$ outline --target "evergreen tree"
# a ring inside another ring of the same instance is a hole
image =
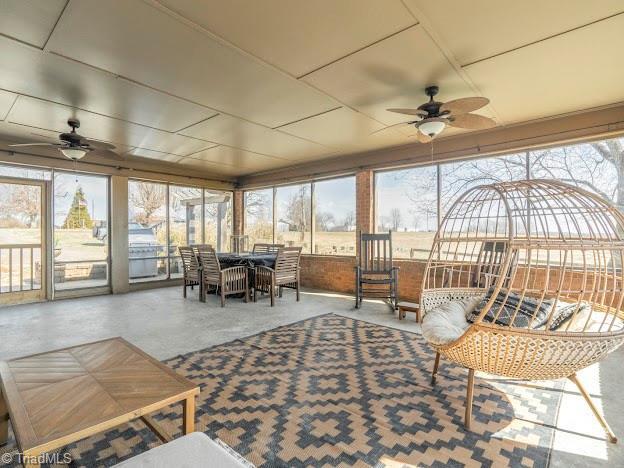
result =
[[[78,187],[76,191],[69,211],[62,227],[65,229],[70,229],[93,228],[93,222],[88,211],[88,205],[83,191],[81,187]]]

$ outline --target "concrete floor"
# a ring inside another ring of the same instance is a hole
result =
[[[329,312],[419,333],[421,328],[415,323],[413,314],[408,314],[408,320],[398,321],[385,304],[368,301],[361,310],[354,310],[352,297],[320,291],[304,291],[300,303],[296,303],[291,291],[285,291],[285,297],[272,309],[266,299],[255,304],[245,304],[239,299],[229,299],[225,308],[218,307],[216,298],[210,296],[207,304],[200,303],[192,291],[187,300],[182,299],[180,287],[155,289],[116,296],[102,296],[0,308],[0,361],[16,357],[116,336],[122,336],[158,359],[165,359],[183,353],[226,342],[286,324]],[[566,385],[556,429],[551,466],[558,467],[585,466],[624,466],[624,448],[620,445],[609,444],[586,404],[573,386]],[[616,434],[621,435],[624,445],[624,402],[619,398],[618,385],[624,378],[621,362],[624,355],[624,348],[613,353],[604,361],[581,372],[579,376],[601,407]]]

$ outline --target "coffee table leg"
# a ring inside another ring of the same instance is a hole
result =
[[[8,439],[8,431],[9,415],[7,406],[2,393],[2,391],[0,388],[0,446],[5,444]]]
[[[183,432],[185,435],[194,432],[195,418],[195,396],[191,395],[184,400],[183,405]]]

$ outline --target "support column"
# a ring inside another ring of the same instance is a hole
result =
[[[110,264],[111,289],[113,294],[121,294],[129,291],[129,272],[128,249],[128,178],[123,176],[111,176],[111,195],[110,200],[111,204],[109,228],[110,252],[111,255]]]
[[[356,231],[363,233],[372,233],[375,229],[375,208],[374,185],[374,172],[371,170],[364,170],[356,173]],[[356,241],[356,254],[358,257],[360,248],[359,241]]]
[[[375,207],[374,192],[374,174],[372,170],[359,171],[356,175],[356,229],[364,233],[370,233],[374,232],[374,211]]]
[[[244,235],[244,192],[241,190],[235,190],[233,194],[233,235]]]

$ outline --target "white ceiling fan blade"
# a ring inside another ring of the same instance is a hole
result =
[[[440,108],[440,112],[449,112],[454,115],[465,114],[479,109],[489,104],[489,99],[482,97],[470,97],[466,98],[462,98],[446,102]]]
[[[467,129],[474,130],[481,130],[495,127],[496,123],[493,119],[483,116],[476,114],[469,114],[471,113],[454,116],[456,115],[452,115],[450,119],[450,125],[454,127]]]
[[[61,146],[60,144],[54,143],[24,143],[22,144],[12,144],[7,146],[12,147],[22,147],[41,146]]]

